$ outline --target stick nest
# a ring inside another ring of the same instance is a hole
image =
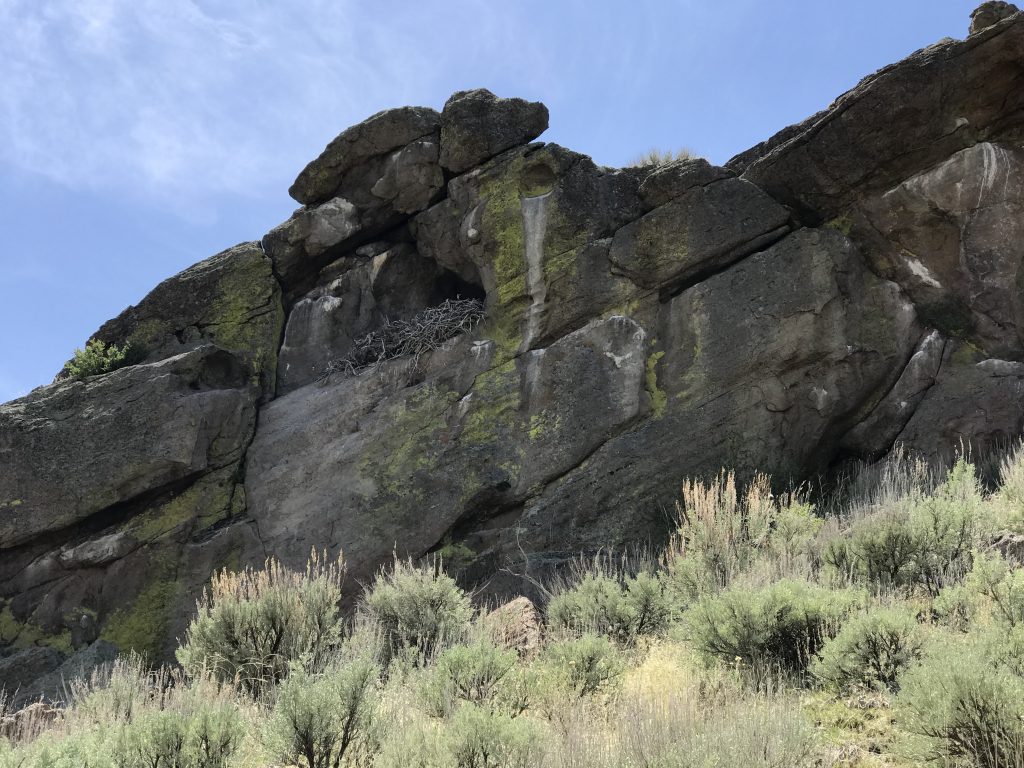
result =
[[[407,357],[417,360],[422,354],[438,349],[447,341],[472,329],[485,316],[483,303],[479,300],[448,300],[437,306],[428,308],[408,320],[386,320],[382,327],[354,341],[349,353],[344,357],[329,361],[319,379],[324,380],[334,374],[355,375],[390,360]]]

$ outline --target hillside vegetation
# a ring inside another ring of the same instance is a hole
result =
[[[550,766],[665,768],[940,765],[1015,768],[1024,761],[1024,537],[1024,449],[1003,460],[998,487],[985,491],[972,464],[962,459],[944,474],[899,454],[849,486],[842,502],[816,510],[801,493],[774,496],[766,476],[741,485],[727,472],[711,482],[686,481],[678,508],[678,529],[658,558],[600,556],[582,560],[556,584],[546,583],[539,627],[531,624],[529,610],[482,611],[438,563],[395,562],[364,590],[352,619],[342,619],[339,608],[345,565],[314,553],[304,573],[292,572],[271,560],[263,570],[216,575],[178,651],[179,669],[151,670],[135,655],[68,686],[68,707],[55,711],[39,706],[4,719],[0,767],[181,768],[232,766],[467,768]]]

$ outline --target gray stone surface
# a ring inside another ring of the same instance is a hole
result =
[[[991,0],[983,3],[971,13],[971,23],[969,29],[969,34],[974,35],[1010,17],[1019,12],[1019,8],[1014,4],[1000,0]]]
[[[237,245],[200,262],[161,283],[142,300],[102,326],[91,338],[119,346],[130,343],[142,362],[152,362],[174,356],[211,342],[233,353],[248,365],[268,396],[272,394],[275,375],[276,353],[284,317],[280,292],[271,264],[258,243],[248,242]]]
[[[854,202],[869,194],[887,190],[978,141],[1019,142],[1024,136],[1024,90],[1019,86],[1024,73],[1024,59],[1019,55],[1024,43],[1024,17],[1017,15],[961,41],[947,39],[923,49],[865,79],[822,112],[794,129],[788,128],[762,145],[755,156],[729,167],[745,166],[744,176],[811,219],[826,220],[843,215]]]
[[[442,167],[453,173],[461,173],[509,149],[532,141],[548,128],[548,110],[543,104],[516,98],[499,98],[485,88],[454,93],[446,103],[441,114],[441,144],[440,159]]]
[[[616,232],[611,244],[609,258],[615,271],[628,277],[641,287],[650,288],[678,285],[700,274],[707,274],[769,245],[788,231],[789,212],[751,183],[738,179],[729,179],[695,187]]]
[[[930,389],[897,439],[906,447],[931,458],[950,460],[959,449],[967,448],[975,455],[983,456],[994,450],[1004,450],[1024,435],[1024,363],[992,359],[978,359],[978,352],[961,343],[949,343],[935,383]]]
[[[984,142],[958,152],[932,168],[915,175],[881,195],[863,200],[860,206],[872,236],[868,248],[880,270],[901,284],[918,306],[922,315],[946,334],[968,338],[994,356],[1017,356],[1024,344],[1024,150],[1014,146]]]
[[[947,341],[938,331],[931,331],[921,341],[892,388],[865,417],[843,437],[842,447],[862,457],[877,458],[890,449],[924,397],[928,389],[935,383]]]
[[[440,126],[440,117],[436,111],[422,107],[403,107],[379,112],[362,122],[345,130],[329,143],[322,153],[301,172],[289,190],[289,194],[302,205],[316,205],[325,202],[336,195],[346,176],[363,164],[438,131]]]
[[[807,480],[849,458],[875,458],[896,441],[937,458],[966,443],[980,453],[1015,440],[1024,425],[1021,238],[1024,20],[1014,14],[960,42],[944,41],[867,79],[829,109],[736,157],[727,170],[696,160],[651,168],[608,169],[556,145],[526,144],[547,124],[544,108],[479,92],[456,94],[441,115],[424,109],[389,110],[345,132],[301,175],[293,191],[305,206],[262,241],[240,245],[170,279],[96,334],[112,344],[145,339],[146,363],[84,381],[57,383],[0,407],[0,685],[9,683],[12,655],[31,644],[31,679],[57,669],[66,655],[133,648],[169,660],[205,581],[216,568],[260,565],[269,554],[301,567],[311,548],[345,551],[354,585],[392,557],[440,553],[464,581],[500,595],[584,552],[663,541],[681,480],[731,467],[742,477],[765,470],[781,485]],[[417,359],[396,359],[358,376],[335,373],[316,382],[321,366],[388,318],[406,318],[455,296],[484,298],[486,320]]]
[[[674,161],[656,168],[644,179],[639,188],[639,192],[644,202],[652,208],[664,205],[678,198],[695,187],[702,186],[731,177],[735,174],[728,169],[711,165],[706,159],[694,158]]]
[[[0,462],[6,469],[0,476],[0,550],[67,527],[113,505],[125,502],[143,493],[231,463],[242,454],[254,426],[257,394],[242,363],[228,352],[207,346],[159,362],[131,367],[82,381],[62,382],[38,389],[26,397],[0,406]]]

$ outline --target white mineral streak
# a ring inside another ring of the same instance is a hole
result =
[[[544,240],[546,232],[548,202],[551,192],[538,196],[522,198],[521,202],[523,215],[527,289],[533,302],[527,311],[525,334],[519,352],[528,350],[539,335],[546,298],[546,284],[544,278]]]

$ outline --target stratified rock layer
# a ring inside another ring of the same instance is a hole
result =
[[[1024,18],[1006,3],[986,3],[966,41],[944,41],[868,78],[828,109],[719,167],[697,159],[654,168],[608,169],[557,145],[531,143],[547,126],[546,107],[480,90],[455,93],[441,113],[425,108],[389,109],[341,133],[300,175],[290,191],[303,207],[257,242],[238,245],[171,278],[97,332],[95,339],[135,348],[139,364],[82,381],[60,380],[0,409],[0,685],[51,694],[58,679],[132,647],[167,659],[213,569],[260,563],[269,555],[299,567],[313,548],[344,552],[355,584],[391,557],[441,552],[464,580],[502,594],[582,551],[660,541],[682,478],[730,467],[743,474],[766,470],[785,482],[805,480],[849,458],[880,459],[898,442],[936,459],[967,443],[977,452],[1015,440],[1024,428],[1024,89]],[[353,375],[330,365],[390,319],[415,323],[425,310],[467,298],[484,302],[486,320],[438,347]]]

